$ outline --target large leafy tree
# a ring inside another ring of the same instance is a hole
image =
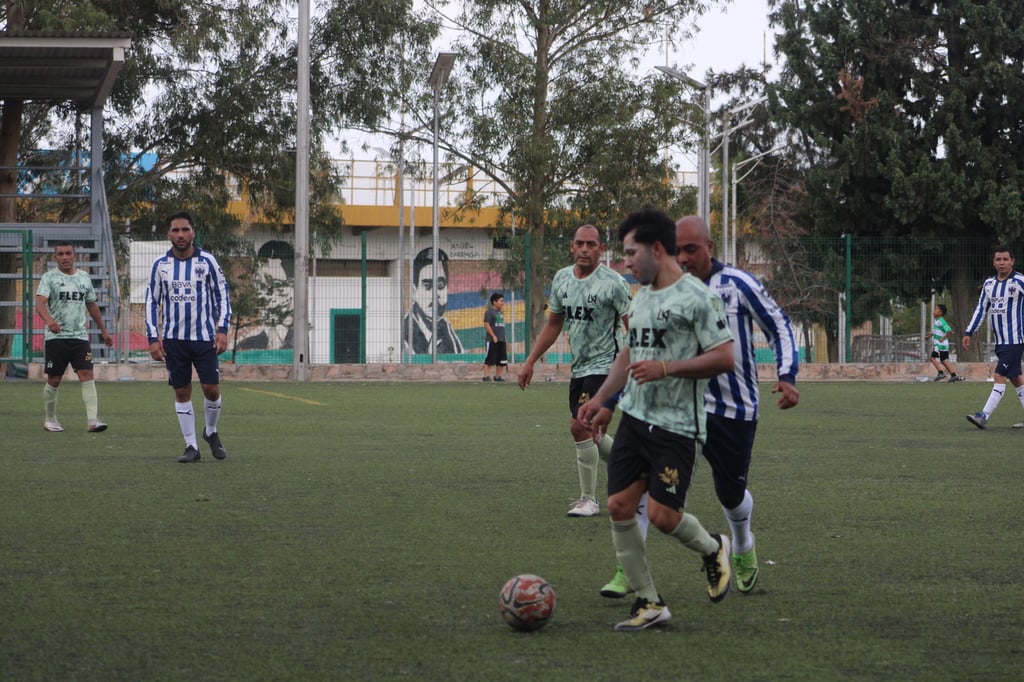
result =
[[[780,118],[799,133],[807,168],[806,191],[817,234],[898,237],[940,252],[945,265],[940,272],[915,272],[912,260],[901,263],[918,284],[859,297],[864,305],[855,311],[861,319],[877,311],[883,297],[915,297],[934,287],[951,289],[957,326],[963,328],[971,312],[978,279],[990,271],[988,258],[965,258],[955,239],[979,239],[991,245],[1019,240],[1022,235],[1024,160],[1024,5],[993,0],[945,0],[938,2],[867,0],[861,2],[776,0],[772,19],[783,29],[777,45],[787,62],[775,90]]]
[[[241,190],[251,200],[259,222],[281,230],[290,230],[294,205],[297,48],[293,3],[282,0],[230,0],[212,3],[205,0],[11,0],[0,6],[0,29],[7,31],[116,31],[130,33],[133,43],[106,108],[104,171],[112,222],[140,226],[147,232],[173,210],[187,208],[197,216],[204,244],[244,251],[245,241],[234,239],[240,220],[227,210],[229,200]],[[412,0],[364,4],[336,0],[317,9],[311,37],[311,139],[310,223],[319,237],[337,235],[342,221],[334,204],[339,180],[324,148],[330,135],[349,125],[370,126],[396,106],[406,55],[427,51],[438,26],[415,11]],[[73,149],[78,132],[80,115],[67,106],[5,100],[0,125],[0,166],[31,162],[28,150],[42,148]],[[16,222],[14,201],[0,203],[2,221]]]
[[[459,33],[454,48],[458,53],[456,74],[441,98],[445,120],[443,145],[450,157],[470,163],[488,173],[507,193],[506,217],[531,238],[530,261],[524,265],[531,284],[527,318],[535,330],[543,320],[543,285],[551,266],[545,267],[545,236],[550,233],[561,234],[588,222],[612,230],[625,212],[645,203],[656,203],[674,212],[693,207],[692,192],[682,192],[667,181],[663,148],[679,141],[689,126],[682,125],[675,105],[679,86],[637,70],[648,45],[659,45],[660,39],[684,39],[691,20],[706,10],[710,3],[698,0],[589,2],[584,0],[468,0],[459,3],[425,2]],[[429,108],[412,113],[413,120],[424,125],[430,121]]]

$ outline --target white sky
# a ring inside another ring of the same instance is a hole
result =
[[[712,11],[697,20],[699,31],[692,42],[679,47],[674,55],[670,55],[669,61],[675,61],[680,68],[693,63],[692,75],[700,81],[709,68],[717,73],[734,70],[743,64],[756,68],[766,56],[771,61],[771,36],[767,18],[769,11],[767,0],[734,0],[724,8]],[[766,33],[768,38],[766,47]]]

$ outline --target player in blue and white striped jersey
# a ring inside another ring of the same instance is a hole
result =
[[[758,326],[767,338],[775,356],[778,379],[771,392],[780,394],[778,407],[786,410],[799,404],[799,395],[795,383],[799,367],[799,353],[789,318],[773,299],[759,280],[748,272],[722,263],[712,257],[713,243],[706,223],[698,216],[686,216],[676,223],[677,260],[684,269],[700,278],[723,299],[726,315],[734,341],[734,369],[710,379],[704,395],[707,418],[707,441],[702,451],[711,466],[717,495],[732,532],[732,564],[738,590],[745,593],[752,591],[759,575],[750,523],[753,507],[753,497],[747,488],[748,476],[758,417],[759,390],[754,341],[754,326]]]
[[[226,279],[223,270],[214,256],[194,245],[195,231],[192,217],[186,212],[179,212],[169,218],[168,236],[173,248],[154,261],[146,293],[146,324],[151,358],[166,363],[170,384],[175,391],[176,413],[187,448],[178,461],[184,463],[200,460],[192,401],[192,368],[196,370],[204,396],[205,437],[215,459],[224,459],[227,454],[218,434],[218,425],[221,408],[220,379],[218,355],[226,350],[231,310]]]
[[[977,331],[987,314],[994,340],[997,363],[993,373],[994,383],[988,399],[982,410],[965,418],[980,429],[985,428],[990,417],[1003,397],[1007,381],[1011,382],[1022,405],[1024,405],[1024,377],[1021,373],[1021,364],[1024,353],[1024,275],[1014,269],[1014,259],[1009,246],[1001,245],[994,250],[993,261],[996,275],[988,278],[983,285],[977,306],[961,342],[964,349],[970,348],[973,334]]]

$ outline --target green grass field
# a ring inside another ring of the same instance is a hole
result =
[[[762,579],[752,596],[733,591],[720,605],[707,600],[699,558],[655,532],[648,543],[654,577],[675,618],[664,628],[632,634],[611,631],[631,605],[597,596],[615,566],[607,517],[570,520],[564,512],[579,492],[573,450],[567,429],[566,384],[541,383],[524,392],[509,384],[225,384],[221,432],[230,457],[214,462],[204,442],[200,464],[176,464],[183,447],[168,386],[156,383],[105,383],[98,386],[107,432],[87,435],[78,382],[69,376],[61,390],[59,414],[67,432],[42,431],[41,383],[0,383],[3,438],[0,499],[0,680],[1017,680],[1024,661],[1022,486],[1024,433],[1008,428],[1024,414],[1011,392],[985,432],[963,419],[982,404],[992,384],[802,384],[802,404],[791,412],[764,409],[751,477]],[[524,571],[547,577],[559,594],[555,619],[539,633],[515,633],[497,615],[497,593],[506,579]],[[691,490],[690,509],[714,532],[725,526],[704,464]]]

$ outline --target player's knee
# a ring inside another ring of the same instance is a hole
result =
[[[592,431],[584,425],[579,420],[574,418],[571,422],[570,427],[571,434],[575,442],[579,442],[588,438],[592,437]]]
[[[608,498],[608,509],[609,515],[613,521],[624,521],[634,518],[636,514],[636,505],[621,495],[614,495]]]

